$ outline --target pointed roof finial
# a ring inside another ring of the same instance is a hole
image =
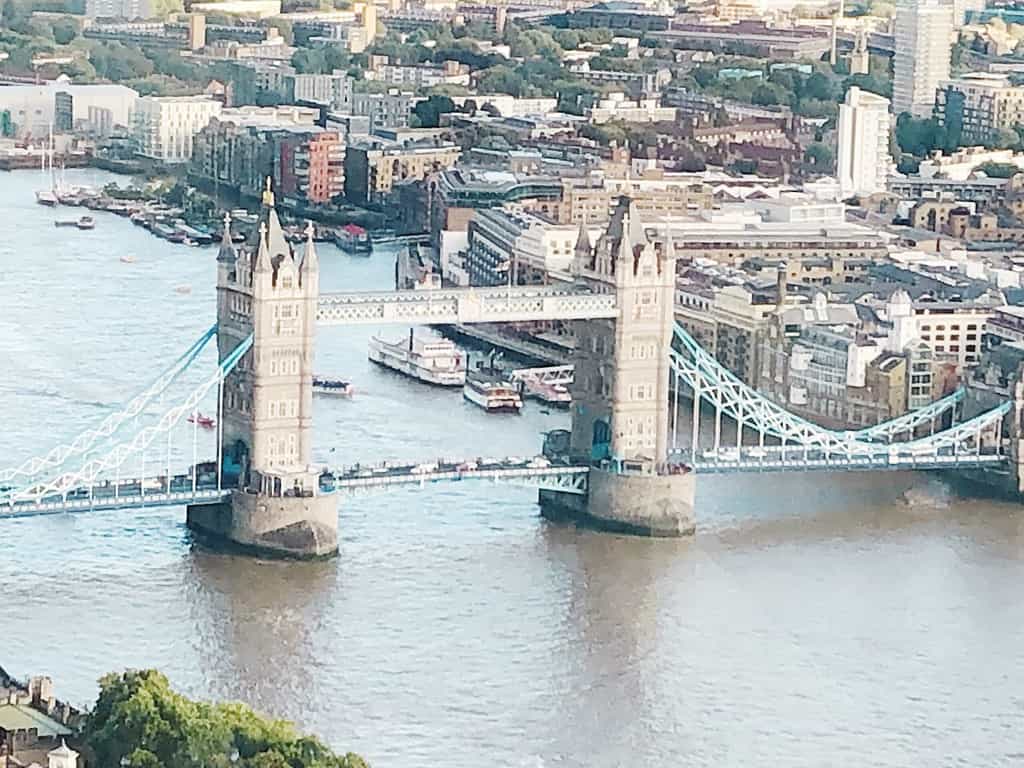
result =
[[[314,237],[315,232],[314,227],[311,221],[307,221],[307,225],[305,231],[307,238],[300,270],[300,274],[304,275],[308,275],[318,270],[318,259],[315,248]]]
[[[262,201],[265,206],[272,207],[275,205],[275,201],[274,194],[271,187],[272,182],[269,174],[265,179],[265,188],[262,197]]]
[[[230,228],[231,224],[230,214],[225,212],[223,223],[223,232],[217,260],[223,262],[231,263],[235,261],[237,256],[235,251]]]

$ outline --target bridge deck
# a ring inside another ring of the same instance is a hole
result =
[[[404,485],[425,485],[439,482],[485,480],[553,489],[573,494],[585,494],[588,468],[584,466],[525,466],[525,461],[510,465],[496,460],[474,467],[467,462],[445,464],[434,469],[424,470],[422,465],[406,465],[388,468],[344,468],[323,476],[324,489],[345,492],[380,489]],[[215,480],[203,479],[193,491],[190,475],[177,475],[172,477],[168,488],[166,477],[124,479],[117,484],[106,483],[90,488],[76,488],[65,497],[55,495],[41,499],[9,500],[0,499],[0,518],[30,516],[90,510],[104,510],[214,503],[227,497],[231,491],[217,488]]]

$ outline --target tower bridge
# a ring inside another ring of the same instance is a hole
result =
[[[966,398],[961,390],[923,409],[863,430],[829,430],[788,412],[738,380],[674,322],[675,244],[651,237],[628,199],[620,202],[605,234],[592,245],[581,227],[571,285],[390,292],[320,293],[318,258],[310,230],[306,244],[295,250],[286,242],[268,187],[254,249],[237,249],[226,239],[217,254],[217,323],[145,390],[98,426],[45,454],[0,471],[0,517],[91,509],[185,504],[190,528],[259,552],[293,556],[324,556],[337,551],[338,494],[403,485],[468,480],[521,483],[537,488],[544,515],[580,519],[620,531],[671,536],[693,534],[695,480],[702,473],[996,468],[1019,479],[1024,386],[1019,381],[1009,397],[991,399],[961,422]],[[312,374],[317,326],[392,323],[409,325],[514,322],[545,319],[573,322],[576,341],[572,372],[553,368],[539,375],[571,379],[572,423],[562,455],[510,464],[508,460],[441,460],[429,464],[325,469],[312,466]],[[218,368],[149,427],[124,435],[142,409],[151,408],[214,337],[218,348]],[[191,462],[172,460],[171,435],[214,387],[218,402],[216,458],[198,455],[197,423],[192,425]],[[701,447],[702,405],[712,410],[711,443]],[[736,424],[735,439],[723,440],[723,420]],[[680,430],[680,413],[692,407],[688,429]],[[685,390],[693,394],[689,406],[679,400]],[[139,470],[130,473],[128,460],[139,461]]]

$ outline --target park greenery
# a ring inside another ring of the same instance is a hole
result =
[[[100,682],[100,691],[94,710],[89,714],[83,735],[86,745],[95,756],[95,765],[129,768],[311,768],[368,768],[367,763],[356,754],[337,755],[316,738],[299,734],[289,722],[264,718],[240,703],[211,704],[191,700],[172,690],[166,677],[153,669],[106,675]]]

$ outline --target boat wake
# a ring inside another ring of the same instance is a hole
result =
[[[944,509],[949,507],[951,503],[951,492],[947,485],[938,479],[930,478],[904,492],[903,497],[904,504],[913,509]]]

